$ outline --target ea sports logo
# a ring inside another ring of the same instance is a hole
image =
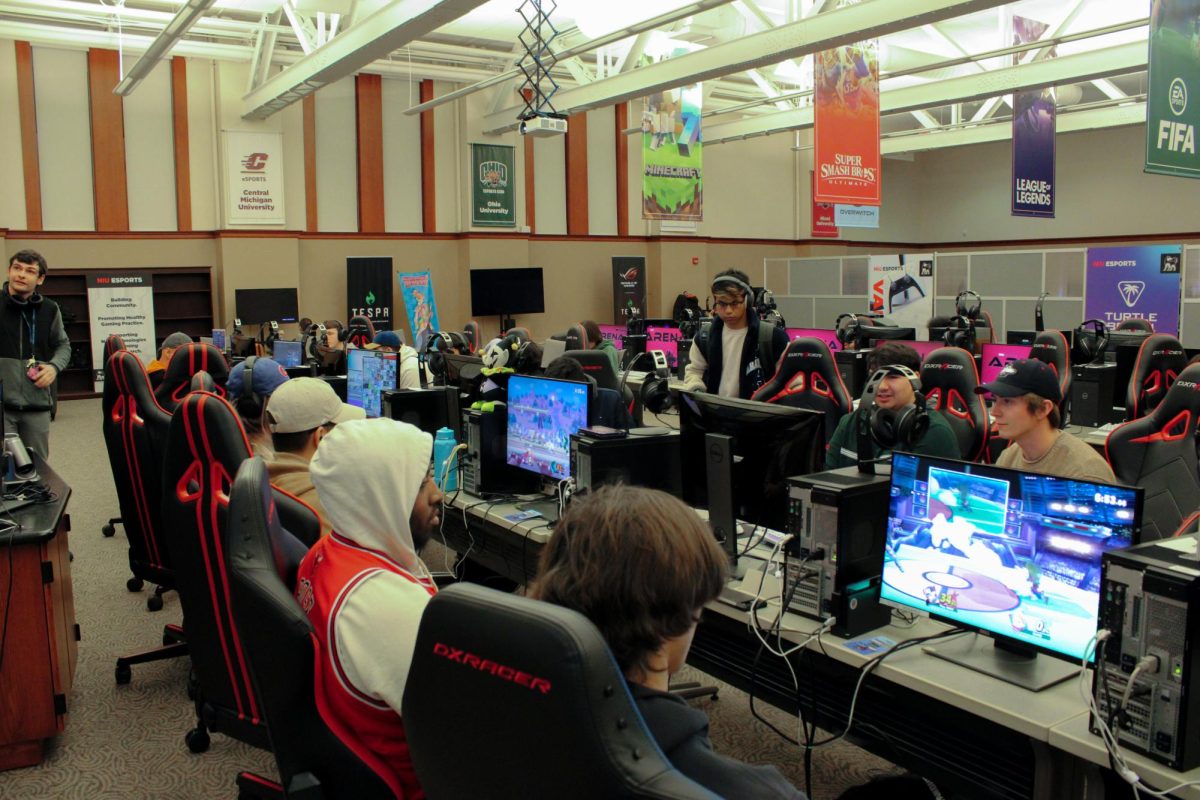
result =
[[[1177,116],[1181,115],[1186,111],[1188,99],[1186,83],[1181,78],[1177,77],[1170,83],[1168,99],[1171,111]]]

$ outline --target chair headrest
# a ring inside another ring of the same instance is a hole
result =
[[[229,368],[223,354],[213,345],[206,343],[191,343],[177,349],[166,369],[162,384],[159,388],[159,399],[168,398],[176,404],[191,387],[191,378],[200,371],[205,371],[211,376],[217,388],[216,394],[224,394],[224,385],[229,375]]]
[[[768,402],[772,402],[785,393],[794,399],[797,394],[810,393],[830,400],[849,409],[850,397],[844,386],[833,355],[825,341],[817,338],[801,337],[789,342],[776,363],[774,376],[754,393],[752,399]]]
[[[1064,373],[1069,375],[1070,367],[1070,346],[1064,334],[1058,330],[1045,330],[1037,333],[1030,350],[1030,357],[1044,362],[1053,367],[1060,378],[1061,383],[1064,379]]]
[[[203,370],[193,375],[190,382],[190,391],[206,391],[214,394],[216,389],[216,384],[211,375],[206,371]]]
[[[1122,321],[1115,330],[1122,331],[1135,331],[1153,333],[1154,331],[1153,325],[1148,320],[1141,318],[1131,318]]]
[[[104,353],[105,363],[117,351],[127,349],[122,337],[115,334],[108,336],[105,342]]]
[[[463,332],[466,336],[468,347],[468,352],[474,354],[478,349],[481,341],[482,333],[481,325],[476,320],[469,320],[465,323]]]
[[[611,360],[607,353],[599,350],[568,350],[563,353],[563,357],[570,357],[576,359],[582,366],[586,374],[594,378],[600,388],[619,389],[619,378],[613,369]]]
[[[230,516],[226,539],[232,570],[248,576],[261,587],[268,587],[275,581],[279,581],[289,593],[294,588],[296,571],[307,550],[303,543],[282,527],[273,488],[270,483],[266,463],[258,456],[245,460],[238,469],[230,495]]]
[[[1186,367],[1167,391],[1161,403],[1146,417],[1156,429],[1160,429],[1184,412],[1190,414],[1193,424],[1200,413],[1200,362]]]
[[[224,465],[231,480],[241,463],[252,455],[251,448],[237,413],[225,399],[215,394],[200,391],[187,394],[174,413],[168,444],[166,474],[172,478],[183,475],[188,464],[199,462],[204,464],[217,463]]]
[[[979,380],[976,362],[972,354],[963,348],[953,347],[942,347],[932,351],[922,362],[920,372],[922,387],[927,388],[931,386],[953,386],[966,389],[973,394]]]
[[[1165,334],[1150,334],[1140,345],[1126,394],[1127,415],[1131,419],[1143,416],[1158,405],[1174,381],[1187,367],[1188,359],[1185,349],[1178,338]]]
[[[126,350],[119,350],[113,354],[109,361],[108,375],[111,380],[114,396],[122,395],[139,410],[140,414],[144,417],[148,414],[170,416],[158,403],[143,364],[134,352]],[[106,396],[108,393],[108,384],[106,380]]]

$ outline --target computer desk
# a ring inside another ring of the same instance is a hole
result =
[[[1082,779],[1079,783],[1080,791],[1074,795],[1082,800],[1101,800],[1105,797],[1103,781],[1099,778],[1099,767],[1108,768],[1108,756],[1100,737],[1090,732],[1088,714],[1082,714],[1056,726],[1051,730],[1050,744],[1056,751],[1069,755],[1076,760]],[[1156,790],[1167,790],[1183,782],[1194,781],[1200,782],[1200,768],[1181,773],[1142,756],[1122,750],[1125,760],[1136,773]],[[1200,797],[1200,784],[1182,789],[1170,796],[1195,800]],[[1111,779],[1110,784],[1120,784],[1123,789],[1116,797],[1128,797],[1131,790],[1117,779]]]

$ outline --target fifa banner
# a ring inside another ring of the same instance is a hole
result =
[[[1085,318],[1102,320],[1111,330],[1125,319],[1140,318],[1148,320],[1157,332],[1179,336],[1182,247],[1176,246],[1143,246],[1092,248],[1087,251],[1086,292]]]
[[[282,132],[269,132],[224,131],[227,204],[227,223],[231,225],[251,225],[284,224],[286,220],[284,209],[284,184]]]
[[[1200,0],[1152,0],[1149,33],[1149,56],[1145,172],[1195,178],[1200,176],[1200,159],[1197,155],[1196,128],[1200,121]]]
[[[393,267],[392,257],[363,257],[359,258],[347,258],[347,320],[356,316],[363,316],[370,320],[377,331],[393,330],[392,312],[393,290],[391,282]]]
[[[815,177],[814,202],[841,205],[881,205],[880,106],[879,102],[877,40],[870,40],[816,53],[814,131],[814,167]]]
[[[623,325],[631,318],[636,317],[644,318],[646,305],[645,257],[612,257],[613,281],[614,324]]]
[[[1054,198],[1056,155],[1056,96],[1053,86],[1029,91],[1017,92],[1013,95],[1012,148],[1012,192],[1011,215],[1052,218],[1056,215]],[[1013,15],[1013,45],[1022,45],[1040,39],[1048,28],[1049,24]]]
[[[702,221],[702,153],[701,130],[702,89],[699,83],[684,88],[654,93],[645,99],[642,116],[643,196],[643,219]]]
[[[147,273],[89,271],[87,279],[94,390],[102,393],[104,384],[104,345],[110,335],[119,335],[124,342],[126,349],[137,354],[145,365],[157,358],[157,347],[152,286],[152,276]]]
[[[868,309],[873,313],[880,313],[900,327],[911,327],[916,329],[918,338],[928,338],[927,324],[934,310],[934,256],[930,254],[906,254],[902,255],[881,255],[869,257]]]
[[[509,146],[482,144],[471,144],[472,227],[516,227],[514,183],[514,148]]]
[[[425,342],[440,330],[436,304],[430,271],[417,273],[398,273],[398,279],[410,326],[412,346],[419,351],[423,350]]]

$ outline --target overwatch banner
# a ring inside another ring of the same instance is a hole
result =
[[[1200,122],[1200,0],[1152,0],[1149,33],[1149,58],[1145,172],[1185,177],[1200,178],[1200,159],[1197,155],[1196,127]]]
[[[430,271],[418,273],[399,273],[398,278],[410,325],[412,346],[419,351],[423,349],[426,340],[440,330],[435,298]]]
[[[702,192],[703,188],[701,126],[702,91],[699,83],[685,88],[655,93],[645,99],[642,117],[643,197],[643,219],[702,221]]]
[[[356,316],[364,316],[371,320],[377,331],[389,330],[393,328],[392,312],[393,290],[391,282],[393,262],[391,257],[366,257],[362,258],[347,258],[347,319]]]
[[[919,338],[928,338],[928,320],[933,315],[934,285],[934,256],[930,254],[875,255],[869,257],[869,310],[873,313],[881,313],[898,326],[915,328]]]
[[[1011,212],[1013,216],[1054,217],[1056,102],[1054,87],[1014,93],[1013,97],[1012,146],[1012,172],[1013,182]],[[1048,28],[1048,24],[1014,15],[1013,20],[1013,45],[1021,45],[1040,39]]]
[[[880,130],[877,41],[869,40],[815,54],[814,169],[816,176],[813,202],[822,203],[877,206],[881,203]]]
[[[612,257],[613,275],[613,295],[614,307],[613,322],[618,325],[624,325],[633,317],[645,318],[646,291],[645,257]]]
[[[1157,332],[1178,336],[1181,286],[1182,247],[1176,246],[1145,246],[1094,248],[1087,250],[1086,295],[1085,317],[1089,319],[1101,319],[1111,330],[1125,319],[1140,318],[1148,320]]]
[[[479,144],[471,144],[472,225],[488,227],[515,227],[514,160],[514,148],[510,146]]]
[[[146,365],[157,357],[152,274],[126,272],[114,273],[89,271],[86,279],[90,320],[91,350],[94,390],[102,393],[104,382],[104,345],[110,335],[120,335],[128,350],[136,353]]]

